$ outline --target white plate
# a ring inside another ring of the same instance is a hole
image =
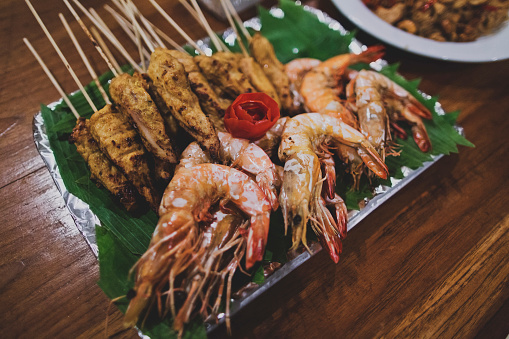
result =
[[[387,23],[378,17],[359,0],[331,0],[341,12],[359,28],[387,43],[394,46],[413,53],[438,59],[462,62],[487,62],[501,60],[509,58],[509,24],[507,21],[502,27],[492,34],[487,36],[482,37],[473,42],[440,42],[407,33]]]

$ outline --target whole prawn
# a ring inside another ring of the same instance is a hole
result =
[[[335,56],[315,66],[304,75],[300,88],[300,92],[308,109],[313,112],[318,112],[336,115],[346,123],[357,129],[358,125],[355,117],[342,103],[339,97],[343,87],[338,84],[344,72],[348,66],[358,63],[363,62],[369,63],[378,59],[384,54],[384,46],[373,46],[359,54],[350,53]]]
[[[246,139],[236,138],[225,132],[218,132],[218,137],[220,141],[219,157],[224,165],[232,166],[252,176],[265,194],[274,211],[279,207],[278,197],[281,181],[280,176],[276,167],[269,157],[260,147]],[[202,150],[196,142],[193,142],[183,151],[180,162],[175,171],[182,167],[190,167],[198,164],[207,163],[212,163],[213,159],[209,156],[207,152]]]
[[[431,143],[424,124],[421,118],[431,119],[431,112],[406,90],[382,74],[373,71],[361,70],[354,79],[347,86],[347,95],[355,104],[360,125],[360,129],[363,133],[383,156],[385,155],[385,150],[391,137],[389,131],[391,124],[399,136],[406,137],[406,132],[395,123],[402,120],[410,124],[414,139],[421,151],[426,152],[431,149]]]
[[[346,234],[346,208],[340,197],[329,187],[322,197],[322,184],[325,179],[322,174],[320,157],[325,158],[325,166],[329,167],[327,156],[323,157],[320,147],[328,142],[337,142],[353,147],[369,168],[380,177],[385,179],[388,174],[388,169],[370,143],[360,132],[343,122],[338,118],[326,114],[314,113],[305,113],[292,118],[287,122],[285,126],[279,151],[279,159],[285,163],[284,168],[283,184],[281,189],[280,200],[285,222],[285,229],[290,225],[292,229],[292,249],[296,249],[301,242],[307,248],[306,235],[306,223],[311,220],[311,225],[323,244],[327,248],[332,259],[337,263],[341,249],[341,234]],[[336,221],[327,208],[327,203],[331,203],[336,212]]]
[[[209,298],[215,293],[207,289],[216,285],[218,297],[213,309],[217,310],[222,289],[217,287],[217,283],[224,284],[226,274],[230,285],[232,276],[244,252],[246,253],[246,268],[252,267],[255,262],[262,259],[267,238],[270,218],[271,207],[264,194],[255,182],[242,172],[226,166],[213,164],[202,164],[189,167],[181,166],[164,192],[159,212],[160,217],[148,249],[132,269],[135,279],[134,296],[130,301],[123,323],[128,327],[136,325],[142,312],[156,300],[161,311],[161,298],[164,287],[168,286],[167,308],[174,314],[174,329],[181,333],[195,306],[197,298],[202,298],[202,314],[206,313]],[[217,205],[231,217],[222,223],[214,218],[218,215],[211,213]],[[178,290],[186,293],[186,299],[177,312],[175,302],[175,294]],[[243,221],[247,215],[248,221],[240,228],[237,216],[242,216]],[[229,286],[228,293],[232,292]]]
[[[343,104],[344,100],[340,99],[340,95],[343,90],[343,78],[346,73],[347,67],[354,64],[362,62],[368,63],[376,60],[383,56],[384,52],[384,46],[373,46],[368,48],[360,54],[349,53],[335,56],[323,62],[318,63],[313,59],[297,59],[289,63],[287,69],[290,73],[289,77],[292,79],[302,77],[300,88],[300,93],[303,97],[304,103],[310,111],[325,113],[338,118],[354,128],[359,129],[359,124],[354,114]],[[341,161],[347,165],[347,171],[353,176],[353,190],[359,189],[360,177],[364,171],[363,161],[356,151],[352,148],[343,144],[336,144],[334,148]],[[332,175],[328,175],[328,186],[332,185]],[[333,169],[330,165],[328,168]]]

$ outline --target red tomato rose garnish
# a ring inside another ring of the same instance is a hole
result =
[[[239,95],[227,110],[224,117],[224,121],[226,129],[233,136],[239,138],[243,138],[251,140],[256,140],[262,137],[276,122],[280,116],[278,104],[270,97],[264,93],[248,93]]]

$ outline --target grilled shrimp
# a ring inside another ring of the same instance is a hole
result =
[[[354,116],[340,101],[339,96],[342,86],[338,86],[338,82],[347,67],[356,63],[363,62],[369,62],[379,59],[383,54],[384,46],[372,46],[365,51],[359,54],[343,54],[335,56],[321,63],[304,75],[300,89],[300,92],[306,105],[310,111],[331,114],[335,114],[346,123],[357,129],[358,124]]]
[[[228,133],[223,132],[219,132],[218,135],[221,145],[220,150],[220,157],[223,162],[239,169],[254,176],[255,181],[266,195],[274,211],[278,208],[278,191],[281,184],[280,179],[275,166],[266,153],[258,146],[246,139],[235,138]]]
[[[263,137],[253,142],[255,144],[258,146],[270,157],[277,153],[277,150],[279,146],[284,127],[289,118],[290,117],[281,117],[266,133]]]
[[[290,119],[285,126],[279,151],[279,159],[285,163],[283,181],[280,198],[286,230],[290,224],[292,231],[292,249],[296,249],[300,243],[307,247],[305,235],[307,223],[309,219],[313,228],[335,262],[339,261],[339,255],[341,248],[339,232],[346,228],[346,217],[340,217],[336,221],[326,207],[326,203],[322,199],[322,184],[325,179],[322,174],[319,153],[323,160],[323,150],[329,141],[342,143],[355,148],[366,165],[375,173],[382,178],[387,178],[388,169],[372,146],[359,131],[344,123],[338,118],[326,114],[314,113],[305,113]],[[333,190],[329,187],[325,194],[326,198],[333,200],[337,215],[341,215],[344,208]],[[325,163],[326,170],[332,165]]]
[[[300,89],[300,93],[304,99],[304,103],[310,110],[327,114],[338,117],[344,122],[357,129],[360,128],[357,119],[353,113],[343,105],[342,101],[339,96],[343,89],[342,83],[342,78],[346,71],[348,66],[361,62],[367,62],[375,61],[383,55],[384,46],[374,46],[359,54],[343,54],[335,56],[323,62],[317,64],[315,59],[301,59],[302,61],[295,60],[288,64],[288,68],[295,77],[299,75],[302,77]],[[353,177],[353,189],[358,189],[359,182],[364,168],[362,160],[354,149],[342,144],[338,144],[335,148],[339,158],[347,165],[347,169]],[[317,65],[313,67],[310,65]]]
[[[226,166],[213,164],[201,164],[189,168],[181,167],[174,176],[164,193],[159,211],[160,218],[152,237],[149,247],[132,269],[135,278],[134,297],[130,301],[123,323],[128,327],[136,325],[140,315],[154,300],[160,301],[164,286],[169,286],[168,297],[168,307],[174,315],[174,330],[181,332],[184,324],[189,319],[198,297],[202,298],[202,311],[206,311],[212,291],[203,289],[218,279],[220,283],[224,283],[225,276],[229,273],[229,281],[244,252],[246,252],[246,267],[250,269],[256,261],[262,260],[268,233],[271,207],[265,196],[256,183],[245,174],[237,170]],[[225,225],[214,226],[213,208],[218,205],[234,219]],[[175,305],[175,293],[178,286],[186,295],[186,300],[177,312]],[[243,228],[248,226],[248,230],[235,229],[237,215],[243,215],[242,220],[248,219]],[[233,257],[230,261],[220,261],[222,255]],[[247,233],[247,238],[240,236]],[[220,294],[222,289],[215,291]]]
[[[351,81],[347,87],[347,96],[351,98],[355,97],[355,103],[360,124],[360,129],[377,150],[384,156],[387,143],[390,139],[389,127],[391,123],[396,129],[396,133],[404,137],[405,133],[403,129],[396,125],[396,121],[404,120],[410,124],[412,129],[414,139],[419,147],[424,153],[431,149],[431,144],[425,127],[421,118],[431,119],[431,114],[429,110],[422,105],[419,101],[403,88],[382,74],[373,71],[361,70],[357,75],[355,79]]]
[[[265,194],[274,211],[279,207],[278,196],[278,191],[281,185],[281,181],[276,167],[269,157],[261,148],[245,139],[235,138],[228,133],[219,131],[218,135],[220,142],[219,156],[224,165],[230,165],[252,176]],[[182,167],[190,167],[198,164],[214,162],[208,153],[202,150],[194,141],[184,151],[181,156],[181,160],[176,170],[177,171]]]

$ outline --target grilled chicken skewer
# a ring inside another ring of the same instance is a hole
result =
[[[24,42],[37,60],[55,87],[69,107],[77,119],[77,123],[72,133],[69,141],[75,144],[78,152],[86,162],[91,173],[91,179],[111,192],[124,206],[129,212],[137,208],[136,190],[123,174],[100,150],[91,135],[89,129],[89,121],[80,117],[76,110],[60,86],[38,54],[25,37]]]
[[[146,152],[136,131],[129,122],[129,120],[112,105],[106,105],[100,110],[95,112],[90,119],[90,130],[91,134],[98,144],[100,148],[116,166],[118,166],[126,176],[133,184],[140,194],[149,204],[152,209],[157,210],[160,199],[160,197],[154,186],[151,176]]]
[[[148,75],[152,80],[157,91],[164,101],[171,113],[179,122],[180,126],[184,128],[204,149],[208,150],[211,155],[214,159],[218,159],[219,141],[214,127],[206,115],[202,111],[198,98],[191,89],[184,67],[180,62],[164,49],[158,48],[151,54],[151,61],[148,70]]]
[[[281,104],[281,108],[291,115],[297,114],[299,110],[298,106],[294,104],[293,96],[292,96],[290,88],[290,81],[285,72],[284,66],[277,58],[272,44],[264,37],[260,33],[256,33],[250,41],[249,45],[251,53],[254,59],[261,65],[263,70],[277,91]]]
[[[189,81],[191,88],[198,98],[201,106],[204,112],[208,117],[218,132],[219,131],[225,131],[223,117],[226,110],[233,101],[229,99],[220,97],[220,90],[216,87],[212,86],[201,72],[193,57],[188,53],[175,50],[166,50],[183,65]]]
[[[111,82],[109,90],[113,100],[118,106],[121,112],[129,119],[131,124],[136,128],[146,149],[154,156],[156,172],[157,176],[167,183],[170,179],[172,174],[172,168],[178,161],[177,156],[171,143],[167,133],[164,121],[155,103],[149,94],[149,86],[145,79],[138,73],[131,75],[124,73],[114,78]]]
[[[113,194],[123,205],[129,211],[134,211],[138,206],[136,196],[136,190],[131,183],[119,169],[105,155],[100,149],[90,132],[90,121],[82,117],[78,119],[69,141],[75,144],[78,152],[86,162],[91,173],[91,179],[101,185]]]

